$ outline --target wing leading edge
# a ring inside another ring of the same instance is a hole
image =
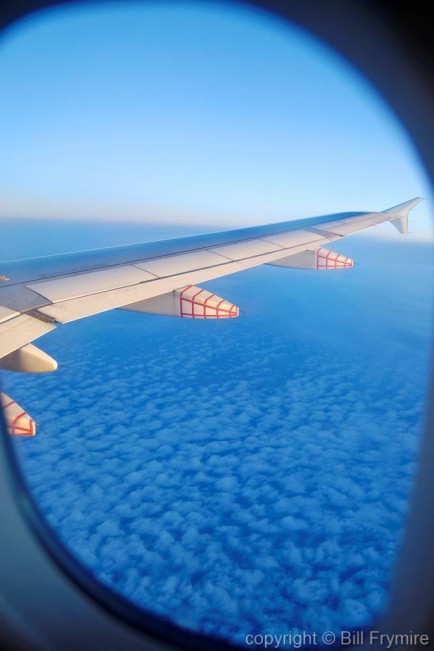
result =
[[[29,360],[27,344],[50,331],[58,325],[116,308],[185,316],[176,296],[185,296],[186,287],[196,289],[210,302],[204,307],[193,308],[194,318],[224,318],[224,311],[216,309],[220,300],[228,311],[228,316],[238,316],[238,308],[220,298],[205,294],[196,284],[263,264],[314,269],[333,269],[351,267],[353,262],[348,258],[324,249],[324,245],[370,227],[389,221],[402,233],[408,232],[408,213],[423,199],[419,197],[382,212],[343,213],[171,240],[0,263],[0,368],[30,372],[25,363],[21,369],[19,360]],[[37,362],[44,357],[32,351],[32,372],[55,370],[55,366],[38,371]],[[15,367],[11,369],[11,358]]]

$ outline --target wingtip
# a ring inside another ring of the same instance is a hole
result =
[[[412,199],[392,207],[382,212],[387,213],[397,213],[400,215],[404,216],[424,199],[421,195]]]
[[[391,216],[388,219],[393,226],[397,229],[400,234],[408,235],[408,217],[411,210],[423,200],[423,197],[419,196],[408,201],[388,209],[384,211],[384,214]]]

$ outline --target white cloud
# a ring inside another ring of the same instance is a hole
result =
[[[224,329],[186,328],[184,322],[165,321],[148,336],[146,316],[117,314],[98,317],[106,335],[101,342],[98,319],[64,333],[80,341],[73,370],[63,369],[48,378],[7,377],[8,389],[44,426],[34,441],[18,441],[19,456],[42,511],[74,553],[104,581],[145,608],[192,628],[240,640],[251,630],[317,630],[367,624],[382,609],[407,505],[423,407],[424,371],[429,344],[427,336],[406,341],[391,327],[384,347],[396,362],[391,369],[371,337],[370,295],[360,291],[348,311],[345,346],[332,318],[343,295],[331,290],[326,294],[314,277],[289,288],[285,305],[275,299],[289,276],[266,274],[262,285],[251,290],[270,305],[268,315],[256,314]],[[63,340],[58,336],[56,355],[66,356]],[[418,319],[427,319],[427,309],[421,300]],[[298,303],[297,314],[291,319],[292,296]],[[322,310],[330,315],[326,322],[315,320]],[[124,324],[123,329],[110,328],[111,323]]]

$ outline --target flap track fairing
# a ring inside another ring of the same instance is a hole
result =
[[[0,369],[11,371],[27,373],[48,373],[56,370],[58,366],[56,361],[49,355],[32,344],[28,344],[8,354],[0,359]]]
[[[9,396],[2,392],[0,392],[0,407],[2,408],[7,427],[10,435],[18,437],[34,437],[36,433],[36,425],[34,420],[13,400]]]
[[[120,309],[139,312],[195,319],[217,319],[234,318],[239,316],[239,308],[233,304],[208,291],[192,285],[189,285],[180,289],[155,297],[127,305]]]
[[[325,248],[320,248],[313,250],[306,250],[296,254],[279,259],[269,265],[276,266],[300,269],[327,270],[353,267],[354,263],[352,259],[338,253],[329,250]]]

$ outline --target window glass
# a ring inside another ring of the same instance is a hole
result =
[[[58,371],[44,376],[2,372],[2,388],[36,420],[37,436],[13,439],[25,480],[42,513],[64,544],[101,582],[144,609],[191,630],[250,645],[249,635],[321,634],[370,625],[384,609],[405,520],[424,417],[432,323],[433,236],[427,200],[411,213],[410,234],[405,238],[388,224],[331,244],[332,249],[357,261],[353,268],[324,272],[262,266],[199,285],[240,307],[239,319],[192,320],[114,310],[58,327],[35,343],[59,362]],[[70,7],[40,13],[12,28],[2,41],[0,123],[3,154],[0,160],[0,259],[7,260],[162,239],[351,210],[382,210],[422,194],[428,198],[427,182],[406,134],[374,90],[346,63],[312,37],[258,11],[233,5],[166,3],[142,5],[125,3]]]

